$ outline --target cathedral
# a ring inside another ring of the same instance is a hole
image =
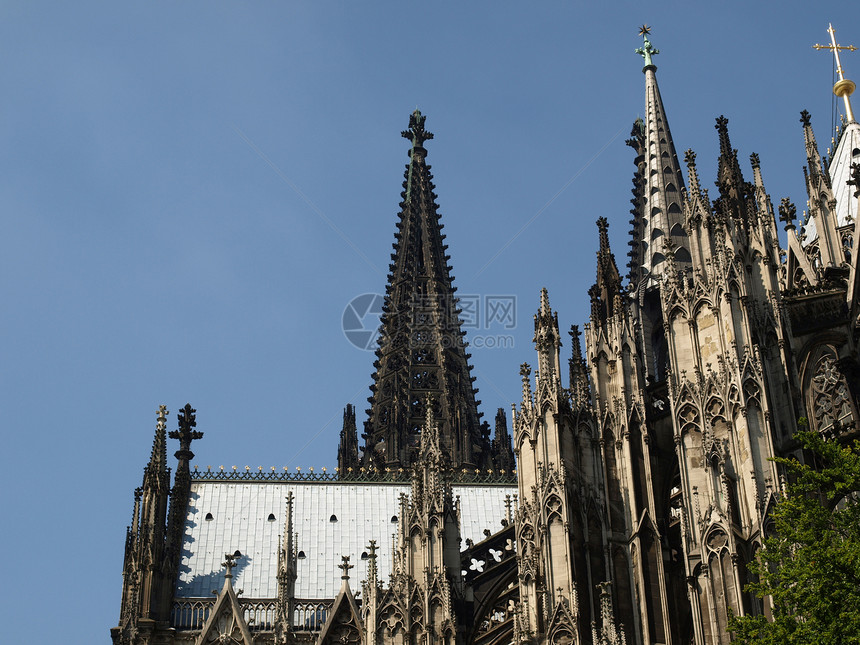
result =
[[[658,86],[655,49],[644,26],[641,35],[646,110],[627,141],[634,162],[628,274],[620,273],[604,217],[597,220],[596,274],[588,323],[569,329],[571,356],[561,355],[562,333],[547,290],[540,291],[534,322],[535,362],[521,365],[521,403],[483,422],[425,146],[433,137],[418,109],[408,119],[409,151],[363,432],[352,405],[345,406],[335,472],[192,469],[193,443],[202,439],[191,404],[180,410],[175,428],[164,406],[158,411],[152,448],[127,531],[119,624],[110,630],[114,645],[413,644],[717,645],[730,642],[729,615],[770,614],[771,604],[744,591],[752,576],[747,568],[772,526],[768,518],[786,483],[773,456],[801,455],[792,436],[801,424],[836,442],[857,436],[860,371],[857,328],[860,321],[860,226],[855,226],[860,198],[860,129],[849,100],[856,85],[844,76],[832,27],[830,32],[843,118],[830,157],[820,154],[809,113],[801,112],[797,141],[809,201],[801,212],[786,198],[774,209],[756,153],[742,163],[730,139],[728,119],[716,118],[719,157],[715,192],[706,190],[691,149],[679,160]],[[176,441],[175,464],[168,461],[168,440]]]

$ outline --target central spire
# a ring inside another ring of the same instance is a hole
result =
[[[643,46],[635,51],[644,58],[644,67],[646,98],[646,113],[644,122],[637,120],[632,137],[627,143],[637,151],[637,185],[635,190],[634,233],[630,279],[637,281],[652,275],[659,276],[666,269],[665,240],[672,240],[677,268],[684,268],[690,264],[689,240],[684,228],[684,220],[681,207],[681,192],[685,189],[684,182],[656,78],[656,68],[651,58],[659,53],[649,40],[650,28],[644,24],[639,33],[643,38]]]
[[[401,207],[386,290],[372,391],[364,435],[365,443],[362,466],[407,468],[418,459],[428,404],[438,425],[440,445],[455,467],[492,468],[489,426],[480,422],[467,352],[459,309],[440,222],[430,167],[425,161],[427,152],[423,144],[434,137],[425,127],[425,117],[417,108],[410,117],[409,126],[401,135],[411,142],[403,187]]]

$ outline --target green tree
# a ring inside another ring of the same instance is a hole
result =
[[[772,596],[773,602],[772,622],[761,615],[731,618],[730,627],[736,642],[752,644],[837,644],[860,643],[860,440],[849,446],[825,440],[803,428],[796,436],[800,443],[815,459],[812,465],[801,464],[794,459],[780,458],[774,460],[783,466],[790,481],[786,494],[775,506],[772,515],[774,534],[765,539],[757,561],[750,563],[750,569],[759,579],[746,587],[758,597]]]

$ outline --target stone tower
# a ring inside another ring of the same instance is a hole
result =
[[[538,364],[532,391],[531,368],[526,364],[522,365],[523,391],[521,408],[514,411],[515,446],[518,458],[519,507],[515,515],[519,577],[520,608],[515,627],[517,638],[531,642],[587,643],[601,613],[601,597],[597,586],[610,580],[605,547],[607,536],[604,481],[600,447],[590,398],[587,394],[587,378],[582,372],[578,335],[574,329],[574,356],[571,360],[571,388],[564,388],[561,380],[560,339],[557,315],[550,307],[547,291],[542,289],[539,310],[535,317],[535,342]],[[622,574],[628,575],[625,561]],[[605,627],[614,630],[613,621]]]
[[[410,117],[409,128],[401,134],[411,142],[403,187],[401,207],[386,290],[368,414],[363,436],[365,443],[360,465],[376,467],[407,467],[415,462],[420,446],[420,436],[428,400],[439,428],[441,447],[450,456],[453,467],[492,468],[496,462],[510,464],[510,445],[500,445],[494,457],[489,425],[481,422],[465,338],[444,238],[424,143],[434,136],[424,128],[425,118],[417,109]],[[339,461],[346,465],[360,460],[351,441],[351,430],[345,421]]]
[[[363,585],[363,620],[366,630],[364,644],[400,642],[451,645],[461,641],[467,626],[458,621],[464,594],[460,558],[460,509],[452,494],[450,461],[441,446],[439,428],[432,416],[432,408],[427,405],[425,422],[421,432],[421,443],[417,461],[413,466],[410,494],[401,496],[391,578],[386,589],[376,577],[375,545],[369,545],[371,561],[368,578]]]

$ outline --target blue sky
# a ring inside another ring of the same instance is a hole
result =
[[[510,335],[513,348],[471,350],[485,419],[520,398],[519,363],[533,360],[531,340],[540,287],[547,287],[563,328],[586,322],[599,215],[609,218],[612,245],[625,271],[633,154],[623,143],[644,106],[638,26],[652,24],[659,81],[678,153],[695,148],[703,183],[712,185],[718,150],[713,118],[725,113],[744,170],[750,153],[759,152],[766,185],[775,202],[788,195],[802,208],[804,151],[798,112],[809,108],[822,152],[830,141],[832,64],[828,54],[812,50],[832,20],[840,42],[860,44],[857,3],[546,2],[535,6],[510,2],[182,2],[5,2],[0,9],[0,283],[0,402],[5,418],[2,484],[6,633],[9,642],[52,643],[61,629],[72,643],[106,642],[118,618],[124,533],[151,444],[159,403],[174,412],[191,401],[205,437],[194,446],[199,466],[334,466],[343,405],[355,403],[362,422],[374,357],[350,345],[340,328],[343,310],[354,297],[384,290],[408,143],[399,137],[416,105],[437,137],[427,144],[459,294],[517,298],[516,329],[472,329],[470,336]],[[845,54],[847,75],[860,80],[860,54]]]

